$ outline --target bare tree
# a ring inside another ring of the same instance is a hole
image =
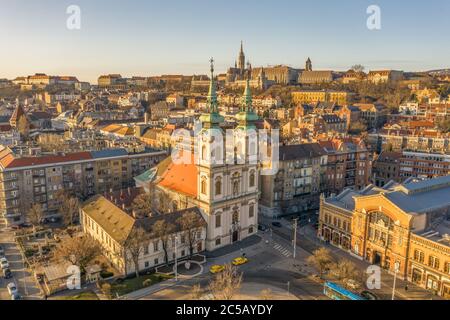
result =
[[[192,287],[190,296],[191,300],[199,300],[202,296],[202,292],[203,294],[200,284],[197,284]]]
[[[319,249],[314,251],[312,256],[307,257],[307,262],[311,264],[316,268],[319,270],[320,277],[322,278],[325,271],[334,261],[329,250],[325,248],[321,248]]]
[[[355,72],[362,72],[366,69],[365,68],[364,66],[360,64],[355,64],[357,65],[353,65],[351,68],[351,70],[353,70]]]
[[[62,239],[55,249],[55,257],[69,262],[79,267],[84,271],[91,261],[101,254],[101,246],[96,240],[89,236],[85,235],[86,236],[70,238],[70,237]]]
[[[138,215],[143,216],[152,212],[154,208],[154,201],[151,194],[147,193],[145,193],[138,195],[133,201],[132,206],[132,210],[136,212]]]
[[[20,117],[17,124],[17,129],[22,136],[23,137],[26,139],[28,138],[29,134],[30,127],[27,119],[26,118],[24,115]]]
[[[330,268],[330,272],[336,281],[341,283],[346,287],[348,286],[349,280],[353,281],[355,284],[360,285],[361,280],[362,276],[360,272],[354,263],[347,259],[342,259],[335,263],[331,264]]]
[[[161,240],[164,253],[165,257],[165,261],[166,265],[167,265],[169,261],[168,258],[168,245],[169,239],[172,239],[171,235],[175,232],[176,228],[175,224],[170,223],[163,219],[162,219],[155,222],[152,229],[152,236],[157,239]]]
[[[74,221],[75,215],[78,213],[80,205],[78,198],[70,195],[69,193],[63,190],[62,190],[57,193],[57,199],[58,199],[60,203],[60,207],[59,211],[63,219],[64,224],[67,226],[72,226]]]
[[[202,228],[205,224],[204,220],[197,213],[193,211],[189,211],[176,220],[177,223],[181,228],[183,234],[187,239],[188,244],[189,248],[190,257],[192,257],[195,246],[198,240],[196,235],[201,232]]]
[[[149,236],[147,232],[142,228],[138,227],[139,228],[133,228],[128,237],[125,241],[123,245],[125,250],[125,259],[129,261],[133,262],[135,269],[136,277],[139,277],[139,258],[144,249],[144,246],[148,246],[149,242]]]
[[[44,214],[42,207],[40,203],[36,203],[29,209],[28,214],[28,219],[33,226],[34,230],[34,232],[36,231],[36,227],[41,225]]]
[[[260,293],[260,299],[263,300],[272,300],[273,298],[273,294],[271,289],[263,289]]]
[[[209,288],[212,294],[216,300],[231,300],[239,291],[241,287],[242,283],[242,273],[237,272],[237,268],[230,264],[226,264],[224,271],[216,275],[215,279],[210,282]]]

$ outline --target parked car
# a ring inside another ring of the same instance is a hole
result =
[[[12,282],[7,285],[7,287],[8,293],[12,296],[13,294],[18,293],[18,290],[16,284],[13,282]]]
[[[30,228],[34,226],[30,223],[23,223],[19,225],[21,229],[22,228]]]
[[[263,224],[258,224],[258,230],[262,231],[266,231],[267,230],[267,226]]]
[[[4,279],[8,279],[12,278],[12,273],[10,269],[8,268],[2,270],[2,275]]]
[[[225,268],[223,265],[213,265],[212,267],[211,265],[210,271],[213,275],[214,274],[222,272]]]
[[[55,223],[61,221],[61,217],[50,217],[49,220],[50,223]]]
[[[22,296],[17,292],[11,295],[11,300],[22,300]]]
[[[272,222],[272,226],[279,228],[283,227],[281,226],[283,225],[279,222]]]
[[[4,257],[0,259],[0,263],[1,269],[4,269],[9,268],[9,264],[8,260]]]
[[[238,257],[234,259],[233,259],[232,263],[234,266],[238,266],[244,264],[248,262],[248,259],[244,257]]]
[[[3,246],[0,245],[0,257],[4,257],[5,252]]]

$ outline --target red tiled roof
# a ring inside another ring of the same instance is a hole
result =
[[[91,153],[87,152],[79,152],[66,155],[47,156],[39,157],[29,157],[15,158],[11,153],[0,159],[0,164],[5,168],[16,168],[30,166],[39,165],[43,165],[56,163],[76,161],[87,160],[92,159]]]
[[[164,172],[161,176],[161,180],[157,183],[162,187],[167,188],[191,196],[196,197],[198,193],[197,186],[197,179],[198,171],[195,162],[194,157],[191,153],[191,160],[190,164],[176,164],[172,162],[169,164]]]

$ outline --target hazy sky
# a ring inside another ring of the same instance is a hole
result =
[[[95,81],[98,75],[105,73],[120,73],[124,76],[138,75],[142,76],[175,73],[191,74],[208,73],[208,61],[211,56],[215,57],[218,72],[225,72],[227,67],[233,65],[238,53],[240,41],[244,40],[244,49],[253,66],[283,64],[303,68],[305,59],[310,55],[315,69],[328,69],[345,70],[357,63],[365,65],[366,69],[389,68],[414,71],[450,67],[450,0],[413,1],[409,0],[156,0],[129,0],[125,1],[103,0],[0,0],[0,78],[9,78],[41,72],[53,75],[76,75],[80,80]],[[381,7],[381,30],[371,31],[366,27],[367,14],[366,10],[371,3]],[[81,30],[70,30],[66,28],[67,7],[74,4],[81,8]]]

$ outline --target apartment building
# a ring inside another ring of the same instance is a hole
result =
[[[19,224],[26,221],[26,214],[31,206],[36,203],[40,203],[48,215],[57,214],[59,205],[56,195],[61,189],[75,194],[81,198],[85,198],[93,195],[123,188],[133,185],[133,177],[142,173],[155,165],[166,156],[165,152],[150,150],[148,149],[144,152],[133,154],[124,149],[116,149],[45,156],[31,157],[21,157],[15,154],[8,148],[4,148],[0,153],[0,206],[1,214],[7,224]]]
[[[368,81],[377,84],[385,83],[391,81],[396,81],[403,80],[404,76],[403,71],[389,70],[378,70],[374,71],[370,71],[368,74]]]
[[[324,149],[327,155],[327,165],[325,174],[326,186],[325,190],[329,193],[339,193],[346,188],[350,188],[358,190],[366,186],[368,183],[371,172],[371,165],[370,154],[363,140],[359,138],[335,138],[318,142]]]
[[[386,123],[387,119],[388,111],[386,107],[382,105],[372,104],[356,104],[352,105],[359,109],[359,114],[360,118],[366,122],[368,128],[380,128]]]
[[[390,183],[381,188],[371,185],[359,191],[347,190],[336,196],[321,199],[318,234],[319,238],[351,254],[383,268],[393,274],[397,268],[397,276],[420,286],[446,298],[450,298],[450,176],[446,176],[429,180],[409,179],[402,184]]]
[[[381,129],[378,133],[368,134],[368,142],[379,154],[384,148],[388,147],[391,151],[402,152],[403,150],[415,152],[436,153],[450,153],[450,135],[442,133],[436,130],[421,130],[389,129]]]
[[[404,151],[402,152],[382,152],[374,162],[373,169],[373,183],[378,186],[382,186],[386,184],[390,181],[402,182],[412,177],[417,178],[433,178],[443,176],[450,175],[450,155],[444,154],[430,153],[412,152]]]
[[[261,188],[260,211],[265,215],[271,217],[277,217],[283,215],[291,214],[314,208],[318,208],[319,202],[319,196],[324,186],[324,170],[326,169],[327,159],[326,153],[318,143],[304,144],[280,146],[279,153],[279,171],[274,175],[265,175],[261,176]]]

